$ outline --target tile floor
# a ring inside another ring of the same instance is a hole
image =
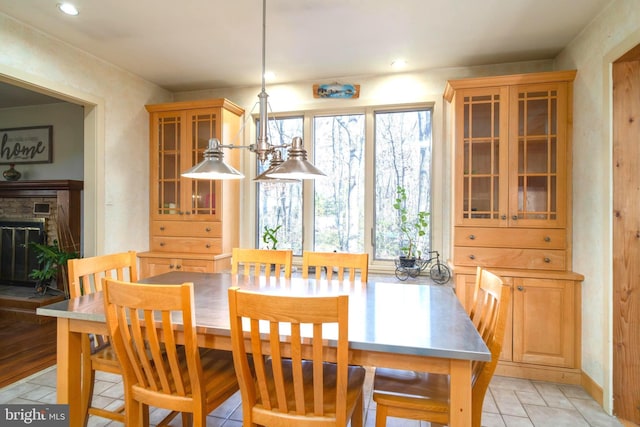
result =
[[[495,376],[492,381],[484,403],[482,425],[488,427],[575,427],[586,426],[597,427],[622,426],[614,417],[608,416],[603,410],[581,387]],[[56,370],[54,366],[8,386],[0,390],[0,404],[48,404],[56,402]],[[112,408],[120,406],[122,402],[123,390],[119,377],[114,375],[99,373],[95,391],[94,404]],[[207,427],[241,427],[240,397],[237,393],[209,415]],[[375,426],[375,404],[371,399],[371,389],[373,369],[369,369],[365,386],[367,411],[365,425],[371,427]],[[430,423],[390,418],[387,427],[427,427]],[[114,427],[121,424],[97,417],[91,417],[89,427],[107,426]],[[164,410],[153,409],[149,417],[153,426],[167,414]],[[181,426],[179,419],[173,419],[171,426]]]

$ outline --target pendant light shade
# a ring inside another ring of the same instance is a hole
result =
[[[303,142],[301,137],[294,137],[288,152],[289,157],[285,162],[269,171],[265,175],[269,177],[281,179],[283,178],[294,179],[315,179],[327,176],[307,160],[307,153],[303,146]]]
[[[273,178],[267,175],[284,163],[284,159],[282,159],[282,154],[280,149],[273,149],[271,155],[269,168],[264,171],[253,179],[255,182],[268,183],[276,182],[285,183],[298,183],[301,181],[297,179],[277,178]]]
[[[187,178],[216,180],[219,179],[240,179],[245,178],[243,174],[223,161],[223,154],[220,148],[220,141],[216,138],[209,139],[209,147],[203,152],[204,160],[180,175]]]

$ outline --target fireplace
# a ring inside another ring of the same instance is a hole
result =
[[[39,266],[36,253],[29,243],[33,242],[38,243],[46,243],[45,222],[45,218],[39,218],[26,219],[16,218],[0,218],[0,283],[5,285],[34,286],[35,281],[29,277],[32,270],[40,267]]]
[[[0,285],[12,285],[34,286],[35,282],[28,277],[32,270],[39,267],[33,251],[29,251],[28,241],[38,241],[42,243],[53,244],[54,240],[59,242],[60,246],[66,250],[73,247],[75,252],[81,252],[81,197],[83,186],[83,181],[61,180],[24,181],[0,182],[0,223],[4,225],[1,230]],[[62,281],[58,281],[58,287],[62,288]]]

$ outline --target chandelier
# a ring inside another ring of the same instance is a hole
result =
[[[268,95],[265,90],[266,24],[266,0],[263,0],[262,27],[262,66],[261,91],[258,95],[259,101],[259,127],[257,133],[256,143],[247,146],[243,145],[223,145],[216,137],[209,140],[208,148],[203,152],[204,160],[183,173],[182,177],[197,179],[239,179],[244,178],[243,174],[231,166],[224,162],[222,148],[235,149],[241,148],[247,149],[256,154],[258,160],[263,163],[268,160],[270,167],[256,178],[256,181],[273,180],[287,180],[314,179],[327,176],[307,160],[307,153],[303,146],[303,140],[299,136],[292,138],[291,144],[273,145],[269,142],[268,127]],[[283,160],[281,152],[284,148],[288,154],[287,160]]]

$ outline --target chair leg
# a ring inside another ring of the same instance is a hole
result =
[[[182,422],[182,426],[185,427],[191,427],[189,426],[197,427],[201,427],[202,425],[202,419],[196,420],[196,417],[194,417],[194,414],[187,412],[182,412],[181,414]],[[197,422],[201,423],[199,424],[195,423]]]
[[[351,418],[351,427],[363,427],[364,420],[363,419],[363,412],[364,406],[363,402],[364,398],[363,397],[363,392],[358,399]]]
[[[89,408],[91,407],[94,388],[95,378],[95,371],[91,368],[91,364],[90,360],[83,360],[82,369],[82,382],[81,389],[82,411],[84,415],[84,421],[83,425],[87,426],[88,421],[89,417]]]
[[[375,427],[384,427],[386,426],[387,418],[387,414],[388,410],[387,406],[383,405],[377,404],[376,411],[376,420]]]

